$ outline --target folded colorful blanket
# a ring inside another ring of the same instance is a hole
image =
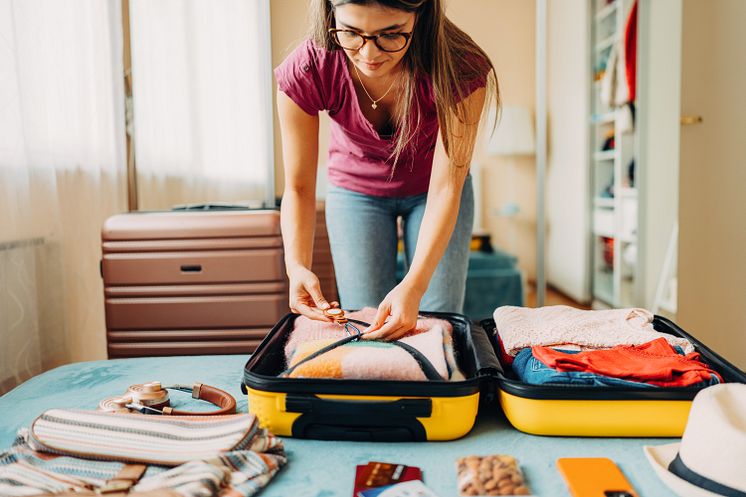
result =
[[[412,355],[395,344],[382,341],[360,340],[345,344],[297,366],[289,373],[290,377],[423,381],[427,379],[421,367]],[[465,378],[457,365],[451,325],[448,321],[429,318],[418,319],[416,328],[397,341],[413,347],[428,359],[443,380],[459,381]],[[309,319],[302,316],[296,319],[294,328],[286,344],[285,349],[287,367],[292,368],[315,352],[347,336],[343,326]],[[366,308],[359,311],[347,313],[348,318],[369,323],[375,318],[376,308]]]
[[[694,351],[693,345],[686,339],[655,331],[652,324],[654,316],[648,310],[636,308],[603,310],[582,310],[567,306],[559,305],[536,308],[506,306],[498,307],[493,314],[498,334],[505,352],[513,358],[522,348],[539,346],[570,348],[574,345],[581,349],[601,349],[614,347],[620,345],[639,345],[660,338],[665,338],[667,342],[673,346],[680,346],[686,354]]]
[[[117,414],[92,411],[55,409],[46,412],[34,421],[30,429],[21,429],[12,448],[0,454],[0,495],[9,497],[45,494],[93,494],[121,476],[133,463],[145,463],[145,472],[132,488],[132,495],[159,490],[163,495],[189,497],[249,497],[267,485],[277,472],[287,461],[281,441],[266,430],[260,428],[255,415],[243,414],[210,417],[172,416],[151,416],[136,414]]]

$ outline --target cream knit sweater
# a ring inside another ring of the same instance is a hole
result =
[[[497,330],[507,354],[514,356],[523,348],[539,345],[544,346],[575,345],[583,349],[594,349],[609,348],[619,345],[639,345],[663,336],[672,346],[679,345],[687,354],[694,351],[693,345],[686,339],[655,331],[652,324],[653,314],[645,309],[636,308],[603,310],[584,310],[562,305],[537,308],[506,306],[498,307],[493,314]]]

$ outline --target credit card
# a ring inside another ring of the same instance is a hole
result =
[[[422,481],[416,480],[403,482],[383,487],[373,488],[359,492],[356,497],[439,497],[432,490],[425,486]]]
[[[360,491],[376,487],[387,486],[398,483],[415,480],[422,480],[422,473],[420,468],[401,464],[376,461],[372,461],[365,465],[360,465],[356,466],[356,473],[353,497],[357,497]]]

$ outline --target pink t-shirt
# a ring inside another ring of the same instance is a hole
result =
[[[364,194],[383,197],[402,197],[421,194],[427,191],[432,168],[432,164],[439,127],[432,86],[429,77],[421,77],[417,82],[417,96],[422,114],[421,123],[416,135],[401,155],[392,178],[391,171],[393,163],[391,156],[394,146],[393,138],[380,136],[371,123],[362,113],[347,62],[347,56],[341,49],[328,51],[315,45],[310,39],[297,47],[274,71],[279,88],[309,115],[316,115],[320,111],[327,111],[332,121],[328,160],[328,177],[331,184]],[[485,79],[469,84],[467,94],[485,84]]]

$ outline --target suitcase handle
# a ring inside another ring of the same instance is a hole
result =
[[[391,401],[369,400],[327,399],[311,394],[287,394],[285,402],[285,410],[289,412],[347,416],[359,416],[361,412],[365,412],[366,416],[383,415],[406,415],[416,417],[429,417],[432,413],[432,400],[428,398],[410,398]]]
[[[406,441],[427,439],[424,428],[417,418],[430,417],[432,413],[432,400],[428,398],[408,398],[391,401],[325,399],[312,394],[287,394],[285,402],[285,412],[303,413],[294,423],[292,428],[293,436],[303,438]]]

